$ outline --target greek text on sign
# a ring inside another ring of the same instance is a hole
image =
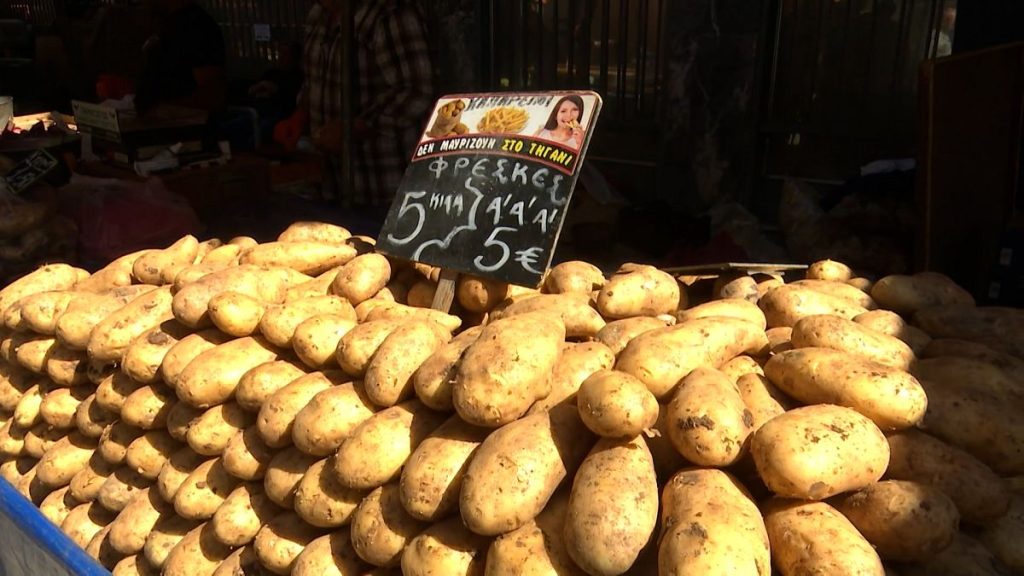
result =
[[[418,145],[378,239],[378,248],[388,254],[468,273],[486,276],[521,285],[538,285],[550,262],[578,174],[602,101],[594,92],[550,92],[521,94],[474,94],[441,97]]]

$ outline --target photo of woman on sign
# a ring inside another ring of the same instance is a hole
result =
[[[579,121],[584,115],[584,101],[579,95],[567,95],[558,100],[544,126],[536,132],[535,136],[570,146],[577,149],[581,146],[584,138],[585,132]]]

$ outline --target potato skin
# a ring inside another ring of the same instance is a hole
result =
[[[411,455],[403,468],[399,484],[402,505],[409,514],[418,520],[429,522],[439,521],[457,510],[466,466],[490,431],[484,428],[476,427],[466,423],[454,415],[422,442]]]
[[[735,384],[722,373],[712,368],[698,367],[683,379],[668,406],[667,415],[667,426],[670,440],[680,454],[693,463],[706,466],[728,466],[738,461],[747,451],[747,439],[753,430],[753,416],[747,408]]]
[[[413,376],[413,385],[416,396],[421,401],[429,408],[440,411],[453,410],[452,391],[452,381],[456,372],[458,364],[465,350],[476,341],[483,330],[482,326],[474,326],[465,330],[440,347],[429,357],[420,364]]]
[[[983,544],[1003,563],[1015,573],[1019,573],[1024,567],[1024,553],[1020,549],[1021,536],[1024,531],[1024,497],[1014,494],[1011,498],[1011,502],[1007,513],[994,523],[987,526],[978,534],[979,541]]]
[[[643,439],[638,436],[626,441],[607,439],[599,440],[580,466],[573,481],[565,529],[565,539],[567,550],[574,561],[590,574],[613,576],[626,572],[633,564],[653,534],[658,519],[659,491],[652,457]]]
[[[305,274],[316,276],[333,268],[344,264],[356,257],[357,252],[354,247],[344,244],[329,244],[313,241],[293,241],[291,242],[269,242],[257,245],[243,251],[239,258],[239,263],[266,267],[275,266],[287,267]]]
[[[315,315],[322,314],[331,314],[352,320],[357,318],[352,304],[345,299],[334,295],[323,294],[288,301],[277,305],[269,306],[264,313],[259,322],[258,328],[261,334],[271,343],[280,348],[291,349],[296,328],[305,320]]]
[[[557,491],[537,518],[528,522],[519,528],[496,537],[488,548],[484,573],[490,576],[538,576],[556,574],[560,576],[582,576],[586,574],[569,556],[564,540],[565,522],[568,510],[569,489]]]
[[[127,555],[138,554],[143,550],[148,533],[153,530],[161,517],[173,511],[173,507],[161,498],[158,491],[154,486],[144,489],[127,505],[110,525],[109,541],[112,548],[121,553]]]
[[[616,320],[607,323],[595,336],[596,340],[604,344],[617,356],[627,345],[632,339],[647,331],[668,326],[665,321],[657,317],[643,316]]]
[[[256,424],[265,443],[272,448],[282,448],[291,444],[294,424],[297,414],[318,394],[348,381],[349,377],[340,370],[332,370],[323,372],[314,372],[296,379],[277,391],[265,402],[256,419]]]
[[[176,389],[179,398],[190,405],[199,408],[208,408],[226,401],[232,397],[242,376],[249,370],[263,363],[278,359],[278,352],[262,339],[250,336],[230,341],[203,352],[188,365],[178,378]]]
[[[741,353],[758,353],[768,345],[764,331],[755,324],[732,318],[713,317],[695,319],[669,327],[648,331],[634,338],[618,356],[615,369],[631,374],[643,381],[659,401],[667,400],[679,381],[697,367],[702,365],[718,367]]]
[[[877,425],[885,430],[902,429],[918,424],[925,417],[929,398],[920,382],[905,371],[827,348],[800,348],[775,354],[765,365],[765,374],[771,382],[788,395],[806,404],[835,404],[851,408],[870,418]]]
[[[209,522],[216,540],[225,545],[234,547],[247,545],[253,541],[260,528],[267,523],[282,511],[267,497],[261,485],[250,483],[240,485],[230,494],[216,511]]]
[[[931,340],[930,336],[919,328],[907,323],[897,313],[887,310],[872,310],[854,317],[853,321],[867,328],[899,339],[904,342],[919,356],[924,352]]]
[[[639,316],[657,316],[661,314],[672,314],[679,306],[681,297],[679,284],[673,276],[652,266],[637,266],[627,271],[621,270],[606,281],[601,288],[597,298],[597,310],[607,319],[618,319]]]
[[[309,241],[330,244],[346,244],[352,237],[351,232],[344,227],[324,222],[306,221],[298,221],[292,223],[278,235],[277,242],[298,242]]]
[[[456,299],[462,308],[469,312],[480,313],[490,312],[507,297],[509,290],[509,284],[494,280],[470,275],[463,274],[457,279],[456,292]]]
[[[292,348],[302,363],[314,370],[322,370],[333,368],[337,365],[336,353],[339,344],[343,337],[356,326],[356,321],[341,315],[333,314],[317,314],[305,320],[296,327],[292,342]]]
[[[244,481],[254,481],[263,479],[270,462],[275,454],[274,450],[267,446],[260,434],[257,426],[253,425],[243,431],[236,434],[229,442],[222,455],[223,465],[230,474]]]
[[[872,421],[851,409],[838,406],[821,404],[794,409],[776,417],[764,424],[752,436],[750,448],[757,470],[766,486],[779,496],[811,500],[821,500],[843,492],[860,489],[880,479],[888,466],[890,454],[889,446],[883,434]]]
[[[169,286],[163,286],[136,297],[121,308],[98,323],[91,331],[86,348],[91,359],[112,362],[121,360],[131,343],[140,335],[153,327],[172,319],[171,306],[172,295]]]
[[[335,452],[356,426],[367,420],[377,409],[369,399],[361,383],[357,382],[345,382],[319,392],[296,414],[291,432],[292,441],[297,448],[305,453],[317,456],[326,456]]]
[[[381,344],[367,366],[364,381],[366,394],[374,404],[384,407],[392,406],[413,396],[414,392],[413,375],[423,362],[437,350],[451,339],[451,335],[432,322],[422,321],[411,321],[403,324],[390,333]]]
[[[460,496],[460,508],[464,522],[469,529],[481,535],[496,535],[513,530],[536,518],[563,480],[577,468],[591,446],[592,437],[580,419],[575,405],[559,405],[550,411],[526,416],[491,433],[477,450],[466,471]],[[506,472],[511,465],[517,469],[535,471],[529,474],[510,474]],[[492,498],[499,489],[508,497],[499,499]]]
[[[256,422],[256,417],[245,411],[235,402],[229,402],[206,410],[188,429],[186,436],[187,443],[199,454],[210,456],[218,456],[222,454],[228,443],[234,435]]]
[[[342,297],[349,301],[352,305],[356,305],[370,298],[387,285],[391,278],[392,271],[390,262],[385,256],[375,253],[371,253],[358,256],[343,264],[331,284],[328,292]]]
[[[227,334],[236,337],[249,336],[256,332],[268,304],[254,296],[230,290],[216,295],[210,299],[208,306],[208,314],[214,326]]]
[[[483,552],[488,544],[488,540],[467,530],[456,517],[429,527],[406,544],[401,559],[401,569],[404,576],[430,576],[436,574],[465,575],[483,574],[484,564]]]
[[[845,352],[887,366],[905,371],[910,370],[916,360],[913,350],[901,340],[872,330],[854,321],[830,315],[816,315],[802,318],[795,324],[791,337],[792,345],[797,348],[822,347]]]
[[[871,296],[884,308],[902,314],[912,314],[918,310],[934,306],[975,306],[974,299],[969,293],[944,275],[932,272],[925,272],[910,276],[904,275],[890,275],[878,280],[871,289]]]
[[[525,313],[543,313],[561,320],[565,327],[566,338],[593,338],[607,323],[591,305],[588,297],[577,294],[539,294],[532,297],[515,301],[509,304],[499,311],[492,312],[491,320],[506,318]]]
[[[295,488],[293,502],[293,506],[297,514],[308,524],[322,528],[335,528],[347,525],[356,509],[368,491],[343,487],[334,473],[332,458],[326,458],[315,463],[307,469]]]
[[[793,326],[802,317],[823,314],[835,315],[850,319],[869,310],[847,299],[820,292],[805,286],[781,285],[770,290],[758,300],[758,305],[764,312],[768,327]]]
[[[168,502],[173,502],[176,495],[181,486],[192,472],[209,459],[197,454],[189,447],[185,446],[174,453],[162,467],[157,479],[156,487],[163,499]]]
[[[775,387],[767,377],[754,373],[741,375],[737,382],[737,387],[744,404],[753,417],[752,432],[760,428],[763,424],[793,407],[794,402]]]
[[[771,545],[773,560],[783,576],[796,576],[802,574],[862,575],[884,576],[885,572],[878,554],[850,522],[834,508],[823,502],[805,502],[775,498],[764,506],[764,519]]]
[[[296,379],[309,373],[306,368],[297,363],[286,360],[274,360],[253,367],[242,376],[235,391],[235,399],[241,407],[251,412],[259,412],[264,402],[272,396],[272,394]]]
[[[296,490],[302,479],[309,469],[318,461],[317,457],[305,454],[292,447],[281,451],[274,455],[269,464],[263,481],[263,485],[267,496],[272,502],[285,509],[293,509]]]
[[[959,514],[953,501],[939,489],[928,485],[909,481],[885,480],[868,486],[857,492],[845,495],[833,505],[844,515],[875,548],[882,558],[890,561],[925,562],[951,544],[959,528]]]
[[[348,531],[336,531],[327,535],[321,536],[315,539],[308,544],[295,560],[292,566],[292,576],[346,576],[350,574],[361,574],[365,571],[367,566],[358,556],[352,546],[351,539]]]
[[[174,508],[180,517],[192,520],[205,520],[211,518],[217,509],[240,482],[226,472],[219,457],[202,463],[187,476],[174,495]]]
[[[970,454],[918,430],[911,429],[892,434],[887,437],[891,454],[886,478],[911,481],[928,484],[939,489],[953,500],[964,522],[975,524],[987,524],[1002,516],[1006,512],[1010,496],[1006,483],[987,466]]]
[[[118,415],[108,411],[99,406],[96,400],[96,395],[94,394],[84,400],[78,407],[75,414],[75,424],[77,429],[83,434],[88,437],[95,438],[99,438],[102,434],[103,429],[117,419]]]
[[[567,342],[562,345],[560,358],[548,376],[550,391],[546,396],[533,404],[527,414],[549,410],[560,403],[576,403],[575,398],[584,382],[593,374],[602,370],[610,370],[616,360],[610,349],[601,342]]]
[[[500,319],[485,326],[479,338],[466,350],[458,367],[452,391],[454,407],[461,417],[471,424],[493,428],[507,424],[525,414],[533,402],[546,396],[550,392],[547,376],[558,360],[566,329],[560,320],[538,313],[530,313]]]
[[[612,370],[601,370],[591,375],[584,381],[577,394],[577,405],[582,421],[594,433],[605,438],[631,438],[652,427],[657,420],[659,411],[657,400],[642,382],[629,374]]]
[[[815,291],[840,298],[869,310],[873,310],[878,309],[878,304],[873,300],[869,294],[862,290],[845,282],[823,280],[817,279],[806,279],[790,283],[789,286],[798,286],[808,288]]]
[[[162,576],[191,576],[197,574],[210,574],[216,569],[218,565],[230,555],[231,549],[218,541],[215,537],[211,524],[207,522],[189,531],[185,536],[169,553],[162,568]]]
[[[392,483],[374,489],[360,504],[352,517],[351,536],[354,549],[361,559],[373,565],[383,567],[396,567],[400,564],[403,550],[407,542],[427,527],[407,514],[401,504],[397,483]]]
[[[268,570],[276,574],[288,575],[296,559],[307,545],[321,535],[321,531],[306,524],[294,513],[287,512],[278,516],[260,529],[256,536],[253,546],[260,564]]]
[[[58,441],[43,455],[37,466],[37,480],[47,487],[54,489],[60,488],[69,484],[76,473],[87,467],[90,460],[97,447],[96,440],[84,436],[76,431],[71,433],[66,437]]]
[[[829,259],[813,262],[808,268],[805,275],[809,279],[814,279],[841,282],[845,282],[853,278],[853,272],[850,267],[843,263]]]
[[[699,318],[722,317],[734,318],[758,325],[763,331],[767,325],[764,313],[756,304],[744,300],[732,299],[716,300],[683,310],[676,311],[677,322],[681,323]]]
[[[769,576],[771,572],[768,535],[760,513],[750,496],[736,479],[720,469],[683,469],[675,474],[663,488],[661,517],[662,531],[658,555],[659,573],[669,575],[700,574],[748,574],[752,576]]]

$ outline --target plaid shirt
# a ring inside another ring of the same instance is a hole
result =
[[[353,142],[354,198],[342,198],[344,205],[387,206],[393,198],[423,127],[423,122],[433,103],[432,70],[422,16],[411,0],[365,0],[355,4],[355,41],[358,100],[354,104],[354,115],[369,128],[369,133]],[[309,13],[304,56],[306,82],[301,97],[309,109],[311,128],[314,132],[342,115],[342,25],[317,3]],[[329,196],[340,193],[342,176],[340,158],[326,158],[325,185]]]

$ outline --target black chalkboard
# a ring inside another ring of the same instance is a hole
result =
[[[59,163],[48,151],[40,149],[34,152],[22,160],[9,172],[3,177],[10,191],[18,195],[59,165]]]
[[[593,92],[573,93],[587,104],[576,127],[581,136],[564,143],[537,134],[567,93],[503,94],[448,96],[439,100],[435,114],[443,114],[445,106],[457,101],[470,112],[461,132],[455,128],[437,136],[436,119],[425,133],[406,172],[378,239],[377,248],[386,254],[524,286],[538,286],[550,263],[600,104],[600,98]],[[487,112],[498,108],[532,110],[517,133],[472,132],[472,126],[489,126]]]

